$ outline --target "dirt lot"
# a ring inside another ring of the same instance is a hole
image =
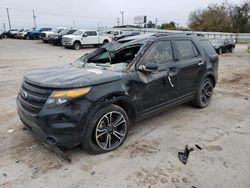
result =
[[[33,69],[68,63],[73,61],[83,54],[94,49],[83,49],[79,51],[69,50],[45,44],[39,41],[11,40],[0,40],[0,155],[0,187],[114,187],[125,187],[129,188],[136,187],[202,187],[206,188],[227,187],[250,187],[250,104],[250,55],[246,51],[246,45],[237,45],[235,52],[231,54],[225,54],[220,57],[219,80],[212,103],[208,108],[200,110],[186,104],[180,106],[132,126],[125,144],[120,149],[106,154],[95,156],[87,154],[78,147],[64,151],[73,159],[71,164],[61,160],[32,137],[28,130],[23,130],[23,126],[17,116],[15,100],[21,83],[22,75]],[[182,151],[186,144],[199,144],[203,150],[194,150],[191,154],[187,165],[183,165],[177,158],[178,151]],[[7,133],[10,129],[15,131]]]

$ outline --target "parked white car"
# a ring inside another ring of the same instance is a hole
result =
[[[27,33],[31,30],[27,29],[23,29],[22,31],[18,31],[16,35],[16,38],[21,39],[26,39],[27,35]]]
[[[49,36],[53,34],[58,33],[65,29],[68,29],[64,27],[58,27],[56,28],[55,28],[49,31],[45,31],[41,32],[40,37],[43,41],[43,42],[48,43],[49,39]]]
[[[75,49],[78,50],[82,47],[80,46],[89,45],[99,45],[108,43],[112,41],[112,37],[109,35],[103,35],[98,32],[96,31],[98,30],[79,30],[74,33],[70,35],[67,35],[63,36],[62,41],[62,45],[66,47],[70,47]]]

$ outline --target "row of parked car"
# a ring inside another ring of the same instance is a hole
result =
[[[133,36],[138,35],[141,33],[139,32],[130,32],[118,30],[99,31],[97,30],[81,30],[71,29],[63,27],[58,27],[53,29],[48,27],[44,27],[46,28],[39,28],[30,30],[28,29],[23,29],[19,30],[15,29],[8,30],[10,31],[0,33],[1,37],[1,38],[5,38],[28,39],[41,39],[46,43],[50,43],[54,45],[62,45],[68,48],[72,48],[78,50],[82,47],[80,46],[88,45],[92,45],[97,46],[111,42],[112,40],[116,40],[129,36]]]
[[[106,31],[90,30],[83,30],[71,29],[63,27],[52,28],[48,27],[40,28],[30,30],[28,29],[23,29],[19,30],[15,29],[10,30],[7,32],[0,32],[0,38],[5,38],[28,39],[42,39],[45,43],[49,43],[55,45],[61,45],[67,48],[72,48],[78,50],[83,46],[88,45],[98,46],[104,44],[111,42],[113,40],[118,40],[126,37],[140,35],[140,32],[131,32],[119,30],[110,30]],[[225,52],[233,52],[235,47],[235,40],[231,38],[227,38],[225,39],[215,39],[211,40],[212,45],[218,54],[221,54]]]

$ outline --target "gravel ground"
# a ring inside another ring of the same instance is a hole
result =
[[[0,40],[0,152],[0,187],[103,187],[125,187],[129,188],[138,187],[196,187],[213,188],[218,187],[233,188],[250,187],[250,103],[250,54],[246,52],[246,45],[237,45],[234,53],[220,55],[219,80],[212,103],[208,108],[200,110],[188,104],[182,105],[136,124],[131,127],[127,140],[122,147],[115,151],[97,156],[90,155],[77,147],[65,150],[66,154],[72,158],[72,164],[62,160],[33,138],[29,131],[23,130],[23,126],[17,116],[15,100],[20,86],[23,74],[31,70],[56,65],[64,64],[72,62],[85,53],[93,50],[93,48],[84,49],[76,51],[53,46],[38,41],[16,40]],[[178,151],[182,151],[186,144],[192,145],[197,144],[202,147],[202,150],[195,149],[191,152],[187,165],[183,165],[177,158]]]

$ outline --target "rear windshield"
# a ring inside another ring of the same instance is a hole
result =
[[[216,52],[212,45],[210,41],[206,40],[201,40],[200,43],[201,46],[208,55],[215,55],[216,53]]]

